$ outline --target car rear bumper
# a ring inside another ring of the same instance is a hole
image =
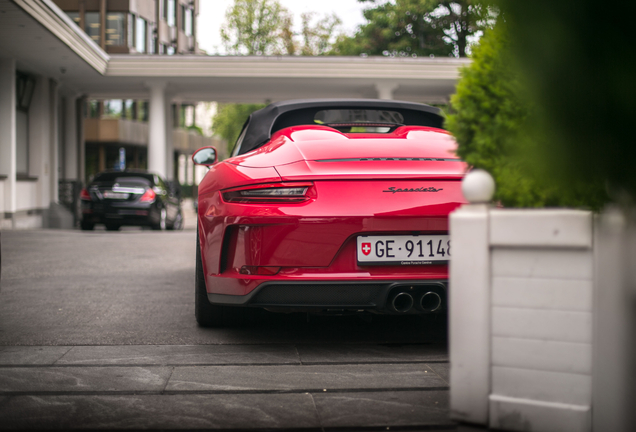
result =
[[[448,280],[409,280],[355,281],[313,281],[291,282],[271,281],[262,283],[247,295],[238,296],[208,293],[208,300],[214,304],[265,308],[273,310],[331,312],[364,311],[379,313],[398,314],[416,314],[446,311]]]
[[[127,206],[114,206],[107,208],[100,206],[85,205],[82,207],[83,221],[93,223],[110,223],[124,225],[139,225],[141,226],[154,224],[158,222],[159,216],[158,212],[154,210],[152,206],[144,203]]]

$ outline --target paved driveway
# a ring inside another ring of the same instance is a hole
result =
[[[41,231],[3,231],[2,236],[2,276],[0,298],[0,429],[23,428],[195,429],[360,428],[454,429],[448,418],[448,365],[445,318],[374,317],[371,323],[357,317],[307,317],[303,314],[265,314],[252,324],[237,329],[202,329],[195,324],[193,303],[194,283],[195,232],[190,223],[184,232],[155,232],[132,229],[119,232]]]

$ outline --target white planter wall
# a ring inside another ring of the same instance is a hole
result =
[[[486,425],[496,429],[532,431],[588,431],[592,429],[593,288],[594,282],[593,218],[590,212],[570,210],[520,210],[494,209],[482,203],[463,206],[451,215],[450,229],[454,252],[450,270],[450,324],[451,402],[452,417],[456,420]]]

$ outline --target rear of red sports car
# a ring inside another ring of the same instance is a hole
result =
[[[464,202],[460,185],[467,166],[454,154],[456,144],[448,133],[438,128],[394,124],[383,127],[342,127],[342,122],[336,125],[297,125],[276,130],[265,144],[253,150],[213,164],[199,187],[196,312],[198,322],[205,326],[226,325],[255,307],[276,311],[346,312],[368,312],[394,314],[429,313],[445,309],[449,261],[453,255],[448,236],[448,214]]]

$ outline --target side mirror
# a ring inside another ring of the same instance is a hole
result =
[[[212,165],[217,162],[217,152],[215,148],[211,146],[203,147],[197,150],[192,156],[192,160],[195,165],[208,166],[208,167]]]

